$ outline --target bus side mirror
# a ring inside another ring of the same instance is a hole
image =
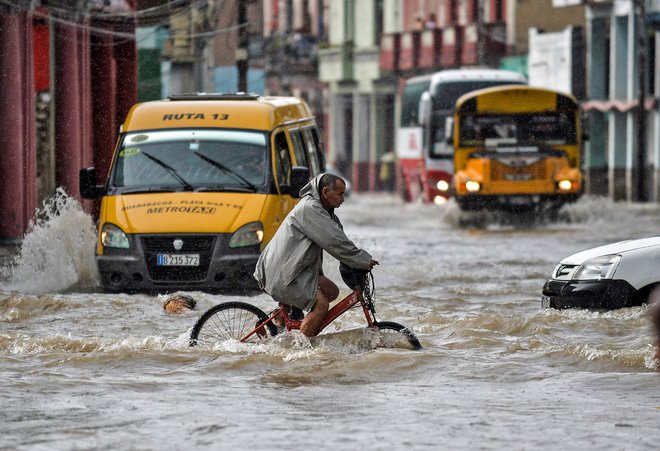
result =
[[[294,166],[292,169],[291,176],[290,195],[295,198],[300,198],[299,192],[309,181],[309,169],[305,167],[301,166]]]
[[[104,190],[103,186],[96,185],[96,172],[94,167],[88,167],[80,170],[79,175],[79,186],[81,197],[85,199],[96,199],[102,196]]]

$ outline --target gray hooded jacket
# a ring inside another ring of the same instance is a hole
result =
[[[372,258],[370,254],[358,248],[344,233],[342,224],[334,214],[330,214],[322,207],[318,185],[322,175],[318,175],[300,190],[301,199],[285,219],[269,243],[259,257],[254,275],[262,289],[278,302],[308,310],[312,308],[315,302],[319,278],[322,268],[324,250],[341,262],[355,268],[368,269]]]

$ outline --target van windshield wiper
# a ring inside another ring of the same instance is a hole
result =
[[[217,161],[199,152],[195,151],[193,153],[205,161],[222,171],[232,176],[249,187],[254,193],[258,190],[257,186],[256,186],[245,178],[228,167]]]
[[[171,187],[165,187],[157,186],[155,187],[142,187],[120,188],[122,194],[130,194],[149,193],[153,193],[172,192],[177,191]]]
[[[196,192],[242,192],[251,193],[255,191],[248,187],[235,185],[212,185],[208,186],[197,186],[195,189]]]
[[[184,186],[187,191],[193,191],[193,186],[188,182],[177,172],[175,168],[174,168],[168,164],[147,152],[142,151],[142,154],[156,163],[162,167],[172,176],[177,180]]]

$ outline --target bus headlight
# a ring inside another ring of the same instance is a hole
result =
[[[480,190],[480,183],[475,181],[467,181],[465,185],[467,191],[472,193],[477,192]]]
[[[447,181],[441,180],[437,182],[436,186],[439,191],[448,191],[449,189],[449,184]]]
[[[572,182],[569,180],[563,179],[565,180],[560,180],[558,183],[558,188],[563,191],[567,191],[572,189]]]
[[[448,199],[445,197],[441,195],[437,195],[439,196],[435,196],[434,201],[435,204],[438,205],[443,205],[447,203]]]
[[[128,249],[130,246],[129,241],[125,233],[118,227],[114,225],[109,223],[105,223],[102,227],[101,234],[101,241],[104,247]]]
[[[228,244],[230,248],[235,248],[256,245],[260,244],[262,242],[264,233],[262,223],[258,222],[252,222],[245,225],[238,229],[232,236]]]

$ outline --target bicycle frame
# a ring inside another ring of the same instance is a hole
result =
[[[361,288],[357,288],[330,308],[326,316],[319,329],[319,333],[341,315],[359,303],[361,304],[368,327],[374,327],[376,322],[374,305],[372,299],[365,299],[365,296]],[[258,324],[255,328],[240,340],[242,343],[248,339],[266,324],[270,322],[281,313],[284,318],[286,328],[288,331],[300,329],[303,320],[295,320],[288,317],[286,305],[279,303],[279,307],[272,312],[266,320]]]

